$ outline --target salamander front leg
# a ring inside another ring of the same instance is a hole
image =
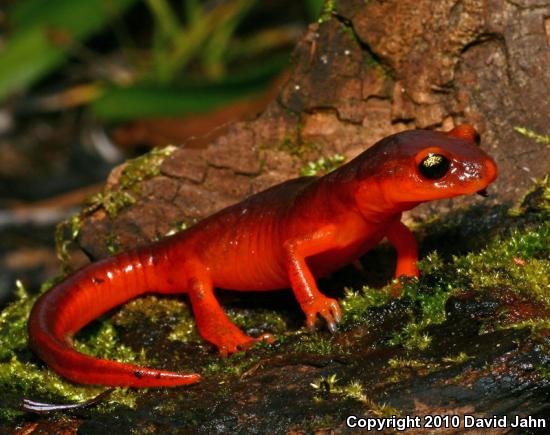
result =
[[[341,311],[338,303],[335,299],[329,298],[319,292],[314,278],[306,262],[306,257],[329,250],[335,246],[335,233],[333,227],[329,227],[313,234],[299,239],[290,240],[285,243],[286,262],[286,266],[290,282],[295,295],[300,305],[306,316],[306,324],[310,329],[314,328],[318,314],[325,319],[331,332],[335,332],[337,323],[341,322]]]
[[[396,221],[389,229],[386,236],[389,241],[395,248],[397,252],[397,262],[394,277],[398,280],[401,276],[414,277],[419,278],[419,272],[417,264],[418,258],[418,252],[416,239],[408,227],[404,225],[401,221]],[[394,292],[394,296],[399,296],[399,284]]]
[[[216,346],[222,356],[226,356],[232,353],[245,350],[252,346],[259,341],[265,340],[271,342],[275,339],[269,334],[265,334],[258,338],[254,338],[245,334],[236,326],[231,322],[223,310],[215,296],[211,280],[206,272],[198,272],[189,281],[189,288],[188,292],[199,332],[202,337]]]

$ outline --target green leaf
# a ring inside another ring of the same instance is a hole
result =
[[[308,13],[309,19],[312,21],[316,21],[320,16],[324,6],[325,0],[305,0],[305,6]]]
[[[102,96],[91,105],[92,111],[100,118],[112,121],[124,121],[138,118],[182,115],[189,114],[204,113],[242,98],[257,95],[263,91],[274,76],[282,70],[288,63],[288,56],[286,54],[279,56],[275,56],[254,65],[247,65],[242,71],[234,71],[224,81],[213,83],[188,79],[183,86],[175,87],[148,85],[144,84],[124,88],[114,87],[105,89]]]
[[[251,87],[245,90],[228,88],[224,89],[215,88],[207,89],[185,89],[179,90],[171,88],[136,86],[125,88],[112,88],[106,91],[104,95],[92,104],[92,109],[96,115],[103,119],[114,121],[120,121],[145,117],[168,116],[196,113],[204,113],[248,95],[259,93],[263,87]]]
[[[8,13],[8,22],[13,31],[0,51],[0,101],[15,92],[23,90],[60,65],[77,42],[86,39],[103,27],[111,20],[138,0],[28,0],[18,2]]]

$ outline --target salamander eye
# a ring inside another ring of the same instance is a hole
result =
[[[419,164],[419,170],[422,175],[427,178],[432,179],[437,179],[441,178],[448,172],[450,165],[450,161],[445,156],[438,154],[433,153],[429,153]]]

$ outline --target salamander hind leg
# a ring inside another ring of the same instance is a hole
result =
[[[257,338],[250,337],[244,333],[235,325],[230,321],[220,305],[214,293],[212,281],[206,270],[199,266],[194,266],[193,271],[189,280],[188,291],[194,314],[199,332],[203,338],[216,346],[223,357],[239,351],[244,351],[260,341],[274,342],[274,338],[269,334],[265,334]]]

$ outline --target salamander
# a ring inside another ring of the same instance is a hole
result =
[[[337,300],[325,296],[317,289],[316,280],[356,260],[386,237],[398,252],[395,277],[418,277],[416,241],[410,230],[401,222],[401,213],[427,201],[475,193],[485,194],[485,188],[496,179],[497,165],[479,146],[479,135],[471,125],[461,124],[447,133],[425,130],[410,130],[386,137],[334,171],[320,177],[303,177],[279,184],[215,213],[186,230],[149,245],[131,250],[87,265],[42,295],[33,306],[28,325],[30,347],[49,367],[62,376],[76,383],[116,386],[153,387],[191,384],[200,380],[200,374],[164,371],[96,358],[79,353],[71,345],[71,339],[80,329],[99,316],[131,299],[147,293],[175,294],[184,293],[188,295],[200,335],[225,355],[248,348],[260,340],[273,340],[269,335],[253,338],[244,333],[227,318],[214,293],[215,288],[243,291],[266,291],[291,288],[305,315],[307,325],[312,328],[320,316],[332,332],[341,318],[341,311]]]

